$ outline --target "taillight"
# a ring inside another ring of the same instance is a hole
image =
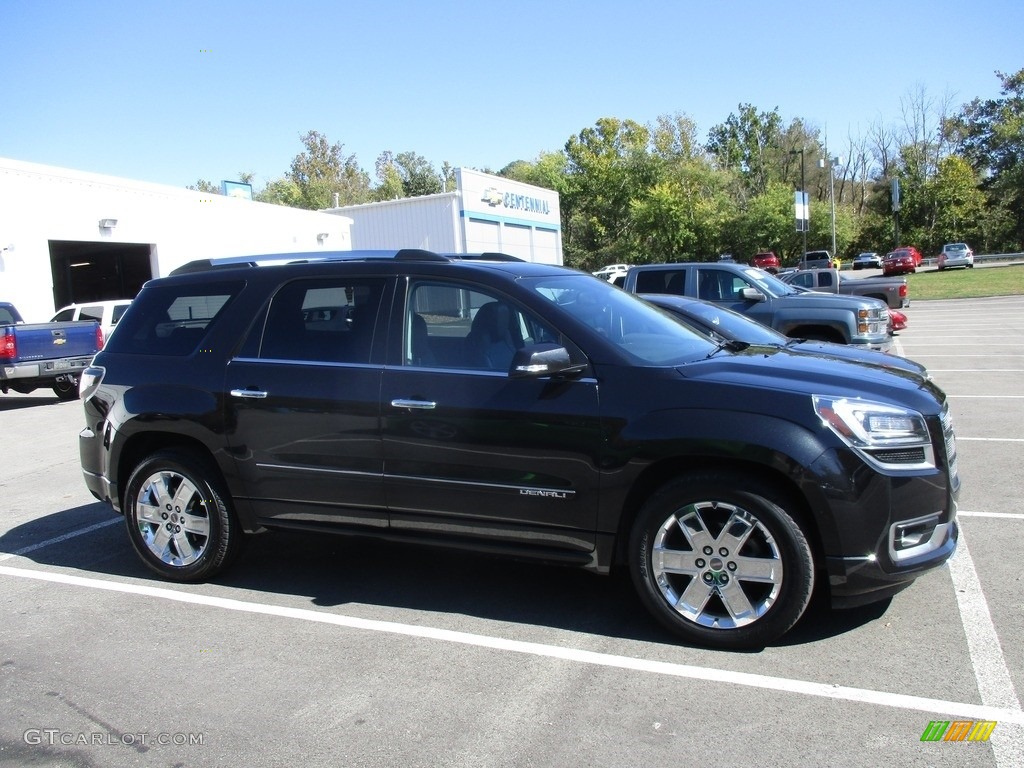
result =
[[[902,284],[899,289],[899,296],[902,298],[906,298],[908,291],[908,287],[906,284]]]
[[[17,356],[17,347],[16,338],[12,330],[7,329],[4,334],[2,344],[0,347],[0,359],[14,360]]]
[[[102,350],[104,346],[105,342],[103,334],[101,327],[97,325],[96,330],[96,350]]]

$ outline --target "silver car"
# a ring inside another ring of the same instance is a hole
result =
[[[945,244],[937,260],[937,267],[940,272],[948,267],[959,267],[974,268],[974,255],[972,250],[966,243],[959,242]]]
[[[882,265],[882,258],[877,252],[863,252],[854,258],[852,263],[854,270],[869,268],[874,268],[881,269]]]

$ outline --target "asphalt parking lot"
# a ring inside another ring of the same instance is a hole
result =
[[[150,577],[131,549],[121,522],[86,492],[79,470],[76,439],[82,423],[80,403],[60,403],[47,392],[0,396],[0,422],[6,442],[0,479],[0,701],[0,765],[67,766],[608,766],[692,764],[783,766],[797,765],[1024,766],[1024,717],[1017,692],[1024,689],[1024,393],[1024,297],[913,303],[898,343],[906,355],[925,364],[950,397],[959,445],[961,546],[950,565],[927,575],[887,603],[839,613],[815,606],[782,643],[754,653],[717,652],[678,645],[640,607],[627,580],[510,561],[369,542],[269,534],[253,538],[239,563],[212,584],[174,585]],[[988,741],[926,741],[921,738],[935,721],[996,723]]]

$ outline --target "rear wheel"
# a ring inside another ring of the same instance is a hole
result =
[[[630,543],[630,568],[635,587],[643,603],[662,624],[689,642],[719,648],[759,648],[779,638],[795,624],[807,607],[813,588],[813,558],[805,535],[771,487],[729,471],[686,474],[664,487],[644,505],[633,527]]]
[[[78,377],[71,375],[65,375],[57,378],[52,386],[53,391],[61,401],[69,401],[78,399],[79,395],[78,384]]]
[[[154,454],[138,465],[132,473],[127,486],[124,501],[125,518],[131,543],[145,564],[162,577],[177,581],[197,581],[209,578],[224,569],[240,548],[242,533],[229,504],[228,496],[222,489],[219,474],[210,461],[183,450],[168,450]]]

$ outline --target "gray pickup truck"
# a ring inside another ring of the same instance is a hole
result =
[[[854,278],[844,277],[837,269],[806,269],[779,276],[782,281],[795,286],[818,292],[869,297],[885,301],[890,308],[899,309],[908,307],[910,303],[906,277],[880,277]]]
[[[51,388],[61,401],[78,399],[78,385],[80,375],[103,345],[103,338],[98,321],[57,322],[26,324],[15,307],[11,303],[0,302],[0,391],[6,394],[10,391],[27,394],[41,387]]]
[[[678,294],[710,301],[737,311],[790,337],[859,345],[885,352],[891,351],[892,341],[887,304],[876,299],[816,293],[791,286],[759,269],[743,265],[720,263],[679,263],[631,266],[622,285],[627,292],[639,294]]]

